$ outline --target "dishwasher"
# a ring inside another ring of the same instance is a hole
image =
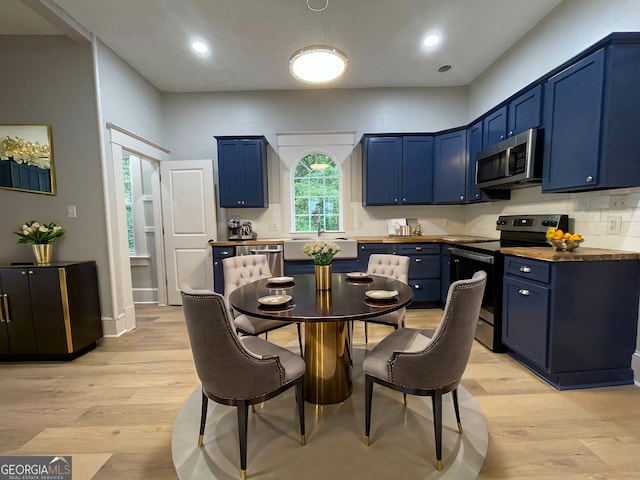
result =
[[[267,260],[272,276],[283,276],[283,249],[281,245],[277,244],[260,244],[258,245],[242,245],[236,246],[236,256],[255,254],[262,254],[266,255]]]

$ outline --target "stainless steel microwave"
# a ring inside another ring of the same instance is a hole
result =
[[[541,182],[542,174],[542,129],[530,129],[480,151],[476,157],[476,185],[480,188],[502,189],[522,187]]]

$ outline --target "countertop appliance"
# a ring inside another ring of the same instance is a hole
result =
[[[481,188],[500,189],[509,189],[527,186],[533,183],[540,183],[542,176],[542,129],[530,129],[480,151],[476,157],[476,185]]]
[[[504,271],[503,265],[504,261],[499,249],[509,246],[543,246],[551,248],[546,241],[546,231],[552,227],[568,230],[568,216],[564,214],[543,214],[541,215],[510,215],[500,216],[496,223],[496,229],[500,231],[500,239],[496,241],[458,244],[448,247],[451,254],[450,265],[451,281],[468,278],[476,271],[483,270],[487,272],[487,284],[477,325],[475,338],[491,350],[498,352],[506,351],[501,341],[502,329],[502,279]]]
[[[251,222],[247,220],[243,220],[236,217],[229,217],[227,222],[228,228],[228,240],[251,240],[256,238],[255,232],[253,230]]]

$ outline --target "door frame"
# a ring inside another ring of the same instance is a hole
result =
[[[114,309],[113,320],[109,319],[109,324],[104,325],[105,335],[119,335],[136,327],[128,243],[123,173],[122,168],[122,151],[126,150],[143,158],[159,163],[169,160],[169,150],[108,121],[106,127],[109,134],[109,150],[111,158],[107,163],[107,172],[106,185],[109,202],[112,208],[107,210],[107,220],[110,226],[109,255],[111,278],[111,285]],[[155,234],[155,243],[157,258],[158,294],[158,304],[166,304],[165,256],[162,229],[162,220],[160,194],[158,181],[153,193],[155,200],[153,210]]]

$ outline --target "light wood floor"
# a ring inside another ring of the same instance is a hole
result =
[[[184,401],[199,384],[193,365],[181,307],[137,307],[137,329],[119,338],[104,338],[95,350],[71,362],[43,363],[0,363],[0,455],[73,455],[73,479],[176,479],[171,460],[170,441],[173,422]],[[632,386],[558,392],[504,354],[495,354],[475,343],[462,385],[477,399],[487,418],[490,437],[488,457],[480,479],[574,480],[579,479],[638,479],[640,475],[640,388]],[[408,310],[407,327],[434,327],[440,318],[441,310]],[[296,343],[295,327],[286,327],[270,334],[269,340],[283,344]],[[389,328],[373,326],[370,330],[370,344],[391,332]],[[357,321],[354,336],[354,344],[364,344],[362,325]]]

